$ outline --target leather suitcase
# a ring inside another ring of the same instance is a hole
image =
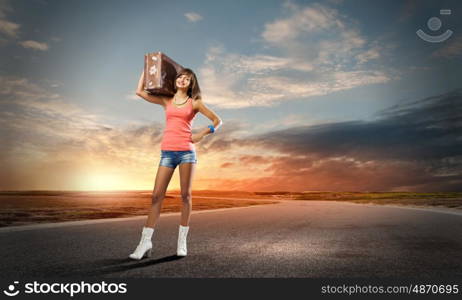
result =
[[[174,81],[178,72],[180,72],[183,67],[174,61],[162,52],[155,52],[151,53],[145,53],[145,90],[153,94],[157,94],[170,96],[174,96]]]

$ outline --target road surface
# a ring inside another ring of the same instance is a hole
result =
[[[162,214],[153,236],[154,251],[152,258],[135,261],[128,258],[138,243],[145,217],[110,220],[88,221],[1,229],[0,234],[1,278],[9,279],[83,276],[87,278],[158,278],[173,277],[206,278],[215,277],[230,278],[283,277],[336,278],[365,277],[371,278],[398,277],[429,279],[446,278],[462,278],[462,215],[415,209],[355,204],[343,202],[325,201],[283,201],[276,204],[254,206],[239,208],[192,212],[188,241],[188,256],[183,258],[175,257],[179,218],[179,214]]]

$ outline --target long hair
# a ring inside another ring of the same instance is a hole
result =
[[[197,78],[195,74],[192,70],[188,68],[183,68],[177,75],[174,81],[174,89],[175,93],[177,92],[177,88],[176,83],[177,78],[181,76],[182,75],[187,75],[191,77],[190,84],[187,93],[188,96],[195,100],[200,99],[201,99],[201,93]]]

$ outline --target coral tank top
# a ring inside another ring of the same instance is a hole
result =
[[[195,146],[192,142],[192,126],[193,120],[197,112],[194,111],[193,106],[192,99],[188,97],[187,103],[180,107],[178,107],[173,103],[173,99],[167,101],[165,110],[166,124],[163,134],[161,145],[161,150],[180,151],[195,150]]]

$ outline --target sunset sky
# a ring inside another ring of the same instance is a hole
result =
[[[196,145],[198,162],[192,189],[268,191],[462,191],[462,1],[366,1],[362,0],[298,1],[193,1],[98,1],[0,0],[0,156],[0,190],[152,190],[160,155],[160,143],[165,123],[163,107],[147,102],[134,94],[143,66],[143,55],[148,52],[162,51],[182,65],[193,69],[197,74],[205,103],[221,117],[224,126]],[[452,29],[453,35],[442,43],[429,43],[415,35],[418,28],[435,36]],[[199,131],[212,123],[199,113],[193,123],[193,132]],[[426,22],[432,17],[438,17],[442,23],[440,30],[430,30]],[[178,167],[168,189],[179,189]],[[440,15],[440,9],[451,9],[451,15]]]

